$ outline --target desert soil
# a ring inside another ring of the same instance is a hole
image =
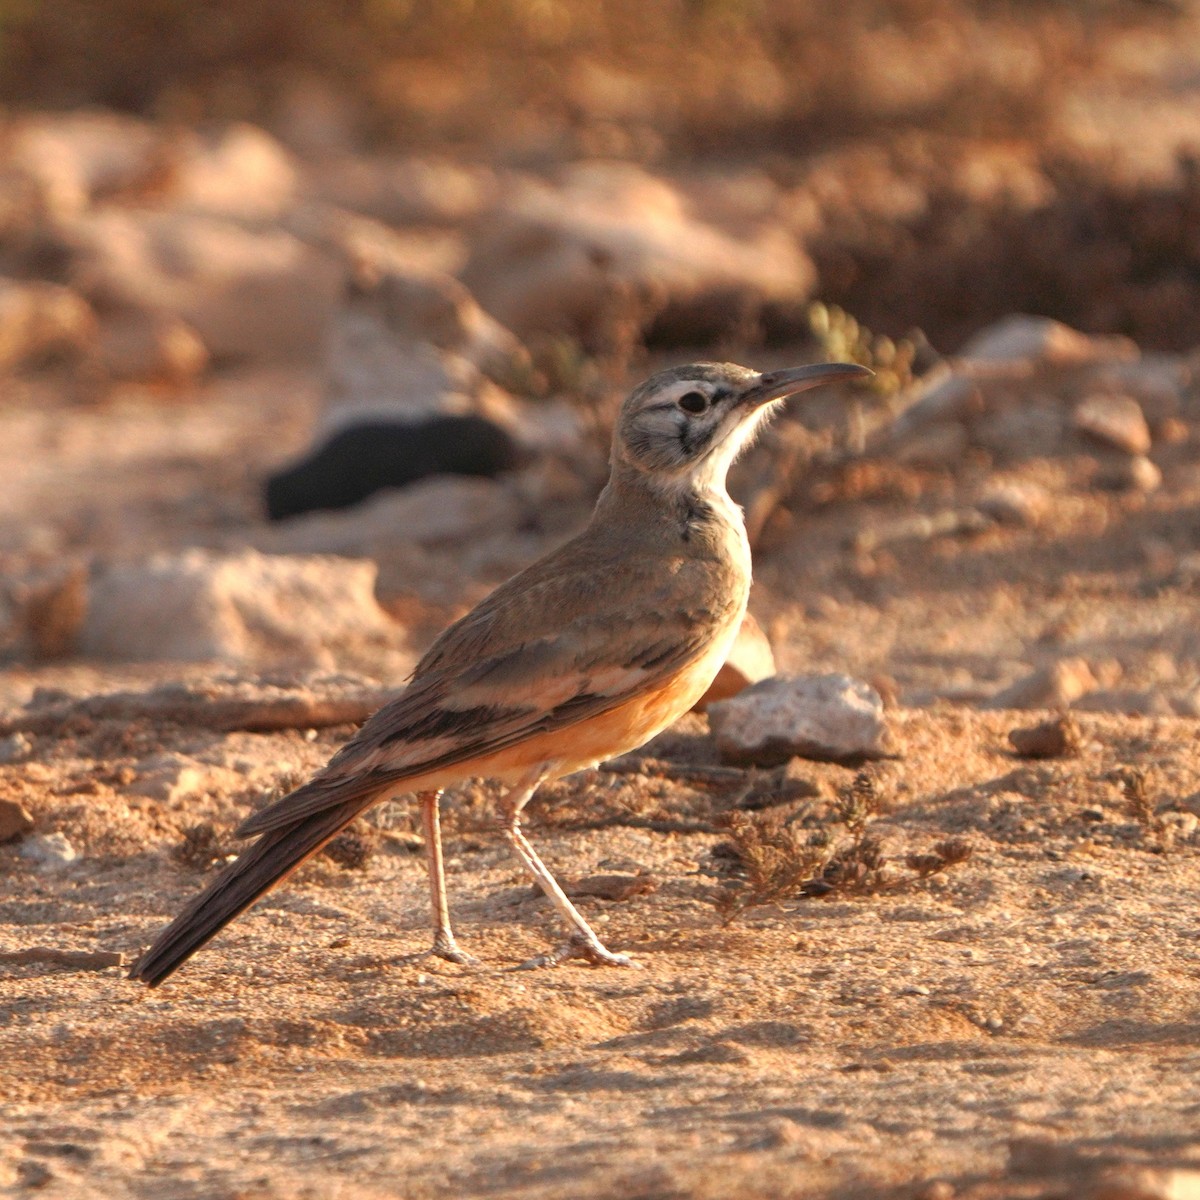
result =
[[[75,721],[28,737],[0,770],[4,797],[26,806],[40,836],[62,832],[78,856],[62,864],[22,858],[20,842],[0,846],[0,1193],[54,1197],[636,1197],[641,1198],[1182,1196],[1194,1182],[1136,1171],[1200,1169],[1200,985],[1197,722],[1144,699],[1169,694],[1182,710],[1200,673],[1192,552],[1200,477],[1184,444],[1164,454],[1164,486],[1152,496],[1064,490],[1040,526],[910,541],[874,555],[848,547],[848,535],[945,502],[946,479],[914,468],[872,492],[801,506],[760,552],[754,607],[788,670],[843,670],[875,680],[889,696],[898,757],[869,767],[880,806],[871,828],[897,863],[953,835],[972,845],[969,860],[922,881],[898,869],[887,886],[749,908],[731,922],[718,902],[740,884],[725,814],[744,808],[821,826],[857,768],[798,760],[775,772],[702,772],[716,760],[703,716],[689,717],[635,763],[559,783],[530,807],[529,834],[564,880],[624,875],[634,886],[578,901],[610,946],[635,957],[639,969],[513,969],[557,940],[554,916],[501,846],[487,785],[469,785],[447,799],[448,867],[456,931],[482,965],[464,967],[418,956],[428,943],[425,878],[411,811],[393,801],[348,853],[312,863],[155,992],[125,981],[123,968],[232,848],[231,828],[274,788],[321,764],[352,728],[218,733],[137,716]],[[32,522],[106,552],[234,541],[257,518],[254,479],[285,450],[303,445],[309,379],[262,374],[212,384],[187,404],[144,398],[102,408],[13,404],[0,450],[6,522]],[[1078,712],[1079,753],[1043,761],[1016,758],[1007,733],[1047,714],[988,709],[982,700],[1034,669],[1085,656],[1113,710]],[[55,699],[44,687],[83,696],[206,676],[205,670],[69,662],[9,669],[1,698],[10,715]],[[446,611],[437,610],[371,675],[393,686]],[[1138,817],[1119,781],[1130,767],[1141,772],[1148,806]],[[136,786],[157,771],[169,780],[159,793]]]

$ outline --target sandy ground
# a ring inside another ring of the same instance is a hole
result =
[[[1191,552],[1200,484],[1186,443],[1160,457],[1166,483],[1151,498],[1066,489],[1042,528],[918,542],[867,557],[846,548],[856,529],[944,502],[945,478],[802,506],[760,556],[754,603],[787,669],[846,669],[887,685],[900,757],[872,767],[881,806],[871,829],[901,858],[954,834],[972,844],[971,858],[939,876],[748,910],[727,924],[716,901],[739,882],[723,814],[742,807],[822,826],[854,768],[796,761],[781,774],[689,776],[686,766],[714,762],[703,717],[663,736],[643,771],[596,771],[557,786],[530,806],[529,834],[563,879],[650,875],[623,900],[579,900],[609,946],[633,954],[641,969],[513,969],[557,939],[552,910],[534,895],[495,834],[488,789],[472,784],[449,798],[447,828],[452,909],[460,939],[484,964],[466,968],[415,956],[427,945],[425,877],[409,811],[395,803],[378,815],[365,864],[317,860],[154,993],[86,955],[137,952],[211,871],[211,855],[178,853],[197,823],[212,821],[219,856],[236,821],[284,779],[321,764],[350,730],[215,733],[140,719],[68,723],[0,766],[0,794],[27,806],[39,835],[62,831],[79,855],[69,864],[37,864],[0,845],[0,1192],[55,1197],[697,1197],[1183,1197],[1188,1178],[1134,1177],[1139,1166],[1200,1171],[1200,986],[1197,721],[1182,712],[1200,676]],[[193,404],[5,411],[6,536],[28,549],[31,514],[53,556],[181,544],[235,545],[255,519],[255,475],[304,436],[303,412],[285,403],[305,381],[270,378],[221,385]],[[1036,667],[1083,654],[1102,682],[1094,706],[1152,711],[1079,711],[1080,753],[1040,762],[1015,757],[1006,734],[1044,714],[984,710],[981,700]],[[13,712],[43,686],[85,695],[205,673],[70,662],[7,671],[2,703]],[[139,796],[136,785],[166,761],[194,769],[191,788]],[[1154,815],[1135,816],[1115,773],[1139,768]],[[408,650],[403,642],[375,676],[398,683]],[[74,967],[27,952],[45,947],[86,952]],[[121,444],[121,462],[95,448]]]

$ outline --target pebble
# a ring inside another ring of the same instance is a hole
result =
[[[1062,715],[1032,726],[1015,728],[1008,733],[1009,740],[1018,756],[1038,759],[1062,757],[1077,754],[1081,744],[1081,734],[1077,723],[1069,716]]]
[[[1151,434],[1141,407],[1133,397],[1120,394],[1093,394],[1082,400],[1074,411],[1074,425],[1078,431],[1100,442],[1133,455],[1145,455],[1151,447]]]
[[[1094,478],[1095,485],[1105,490],[1150,493],[1156,491],[1162,484],[1162,472],[1154,462],[1144,455],[1138,455],[1105,462],[1100,465]]]
[[[1088,664],[1083,658],[1067,658],[1059,660],[1048,667],[1037,670],[995,695],[987,706],[997,709],[1065,708],[1100,685]]]
[[[62,866],[74,861],[78,857],[77,851],[61,831],[26,839],[17,851],[21,857],[34,863],[49,867]]]
[[[29,736],[23,732],[19,731],[0,739],[0,764],[9,764],[22,760],[32,752],[33,743]]]
[[[988,483],[978,497],[975,505],[981,512],[1002,524],[1031,529],[1041,524],[1052,506],[1052,498],[1047,489],[1033,482],[1013,479],[995,479]]]
[[[826,761],[850,761],[888,756],[893,750],[881,697],[867,683],[839,674],[804,676],[775,676],[755,684],[732,699],[715,703],[709,707],[709,719],[723,761],[740,764],[775,765],[797,756]]]

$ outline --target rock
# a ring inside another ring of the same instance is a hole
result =
[[[1076,406],[1073,417],[1075,428],[1089,437],[1132,455],[1143,455],[1151,448],[1151,434],[1142,410],[1135,398],[1126,395],[1097,393],[1088,396]]]
[[[18,854],[28,861],[50,868],[66,865],[77,858],[77,852],[62,832],[55,832],[26,839],[19,847]]]
[[[348,325],[344,331],[335,321],[331,359],[331,383],[346,388],[338,372],[349,373],[351,365],[338,361],[384,344],[401,352],[426,345],[455,356],[504,385],[517,375],[529,373],[529,355],[514,335],[484,310],[463,284],[448,274],[408,269],[399,263],[359,258],[339,318]],[[363,376],[365,363],[353,364],[356,376]],[[362,391],[363,381],[359,377],[351,391]],[[387,386],[386,378],[375,381],[375,388]],[[394,382],[391,386],[393,397],[397,389]]]
[[[749,686],[774,675],[776,668],[772,647],[761,627],[751,614],[747,612],[728,656],[710,687],[693,708],[697,711],[705,711],[709,704],[727,699],[741,692]]]
[[[130,794],[169,804],[203,791],[208,783],[212,770],[183,755],[169,753],[154,756],[137,764],[137,776],[126,790]]]
[[[976,506],[981,512],[1002,524],[1025,528],[1033,528],[1039,526],[1052,507],[1052,497],[1044,487],[1031,481],[1016,479],[994,478],[986,484],[976,501]]]
[[[87,302],[72,289],[57,284],[0,279],[0,370],[14,370],[41,366],[58,359],[83,356],[97,334],[95,315]]]
[[[0,799],[0,843],[10,842],[22,837],[34,827],[33,818],[21,804],[15,801]]]
[[[274,138],[257,126],[236,122],[208,135],[189,134],[176,148],[168,198],[172,206],[242,219],[261,219],[275,217],[294,201],[298,182],[297,169],[290,155]]]
[[[290,554],[335,554],[381,558],[390,556],[390,548],[414,544],[425,546],[478,540],[497,530],[515,528],[521,517],[521,506],[512,492],[501,484],[482,478],[436,476],[413,484],[401,490],[382,493],[349,513],[314,513],[294,518],[270,530],[271,549]]]
[[[997,709],[1011,709],[1066,708],[1081,697],[1097,688],[1099,684],[1088,663],[1082,658],[1060,659],[1050,666],[1036,671],[1006,688],[992,698],[988,706]]]
[[[614,322],[633,322],[661,340],[690,345],[725,332],[746,314],[772,306],[797,306],[809,297],[815,282],[815,268],[786,230],[762,227],[752,236],[735,237],[692,216],[676,188],[631,164],[595,162],[573,165],[554,183],[520,180],[480,227],[461,277],[486,310],[521,338],[531,334],[566,333],[589,345],[605,344]]]
[[[0,739],[0,764],[9,764],[23,760],[31,754],[33,749],[33,743],[24,732],[18,731],[12,734]]]
[[[320,351],[342,279],[342,268],[333,257],[311,247],[292,234],[277,228],[253,228],[209,214],[107,208],[83,215],[63,228],[64,249],[71,261],[69,281],[102,310],[130,310],[168,314],[190,325],[215,360],[256,362],[308,360]]]
[[[722,760],[736,764],[775,765],[797,755],[824,761],[849,761],[887,757],[892,751],[881,697],[865,683],[840,674],[809,676],[775,676],[752,685],[734,698],[712,704],[707,712]]]
[[[1162,482],[1162,472],[1154,462],[1143,454],[1130,457],[1111,458],[1100,462],[1093,478],[1093,484],[1105,490],[1122,492],[1149,493],[1156,491]]]
[[[1147,420],[1154,425],[1179,415],[1183,399],[1194,379],[1194,368],[1179,355],[1143,351],[1140,357],[1132,361],[1107,364],[1097,368],[1090,379],[1095,391],[1130,395],[1137,401]]]
[[[1082,742],[1082,736],[1077,722],[1068,715],[1062,715],[1029,727],[1014,728],[1007,735],[1016,753],[1023,757],[1038,759],[1072,756],[1079,752]]]
[[[1093,336],[1082,333],[1050,318],[1017,314],[1006,317],[976,333],[960,348],[957,358],[968,360],[976,367],[1023,363],[1065,367],[1097,362],[1131,360],[1138,358],[1138,349],[1130,339],[1118,336]]]
[[[91,580],[89,610],[81,635],[81,652],[92,657],[130,661],[189,661],[280,662],[331,666],[333,648],[346,643],[387,638],[394,628],[377,603],[373,592],[377,569],[374,563],[317,557],[303,558],[263,555],[251,550],[229,556],[191,550],[100,570]]]
[[[299,462],[269,477],[265,487],[266,513],[274,521],[314,511],[340,509],[357,505],[380,490],[402,487],[432,475],[451,475],[492,477],[518,467],[523,454],[507,430],[479,416],[442,416],[405,424],[355,424],[336,433]]]

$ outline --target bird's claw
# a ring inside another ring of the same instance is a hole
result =
[[[582,959],[594,966],[629,967],[641,970],[641,965],[626,954],[616,954],[610,951],[597,939],[576,933],[552,951],[536,956],[521,964],[519,969],[523,970],[557,966],[563,962],[573,959]]]

